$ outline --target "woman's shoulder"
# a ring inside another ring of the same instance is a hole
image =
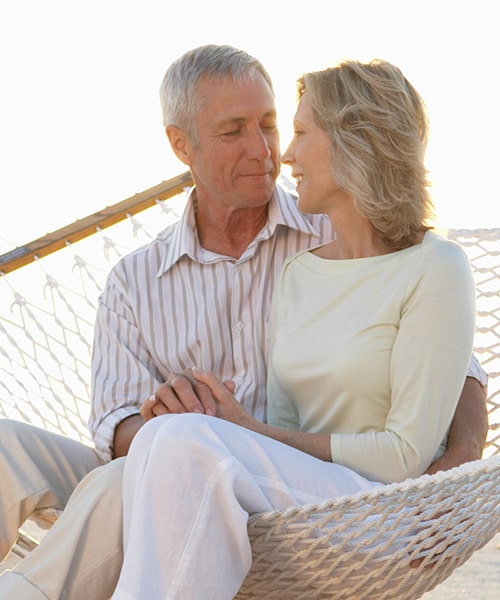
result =
[[[470,269],[470,263],[464,248],[456,242],[446,238],[446,233],[433,230],[428,230],[425,235],[422,244],[422,253],[424,265],[426,269],[432,266],[433,270],[442,272],[443,274],[447,274],[458,269]]]
[[[455,241],[451,240],[446,237],[446,232],[439,230],[428,230],[425,234],[422,243],[422,248],[424,252],[437,258],[442,257],[444,260],[449,259],[449,260],[458,259],[462,260],[468,258],[462,246]]]

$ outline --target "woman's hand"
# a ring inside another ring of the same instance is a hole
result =
[[[331,461],[330,434],[313,433],[298,431],[294,431],[272,426],[261,422],[249,415],[238,402],[233,394],[235,386],[232,381],[221,382],[213,373],[193,368],[193,375],[197,381],[206,385],[211,392],[216,404],[216,416],[296,448],[322,460]]]
[[[206,371],[202,371],[194,366],[192,370],[195,379],[208,387],[216,403],[215,416],[250,429],[257,430],[259,422],[249,415],[243,408],[234,395],[235,385],[232,381],[221,382],[212,372]]]

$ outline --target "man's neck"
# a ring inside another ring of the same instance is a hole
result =
[[[199,240],[202,247],[207,250],[223,255],[239,258],[265,225],[268,218],[268,205],[250,209],[233,209],[217,215],[211,211],[197,210],[195,216]]]

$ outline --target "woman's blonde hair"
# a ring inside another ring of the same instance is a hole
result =
[[[393,250],[405,248],[415,243],[421,232],[429,228],[434,215],[434,207],[428,189],[429,185],[424,160],[428,136],[428,119],[426,107],[421,97],[398,68],[387,62],[378,59],[365,63],[348,60],[328,69],[305,74],[298,79],[298,99],[307,91],[311,100],[316,123],[329,134],[332,142],[332,165],[338,182],[353,198],[358,210],[370,220],[385,246]]]

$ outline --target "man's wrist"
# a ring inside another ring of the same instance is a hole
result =
[[[136,434],[145,422],[143,418],[140,414],[135,414],[123,419],[116,427],[113,442],[113,458],[116,458],[127,455],[131,443]]]
[[[482,456],[482,448],[479,448],[471,439],[468,444],[463,444],[449,445],[447,449],[440,459],[450,466],[449,467],[450,468],[469,462],[480,459]]]

